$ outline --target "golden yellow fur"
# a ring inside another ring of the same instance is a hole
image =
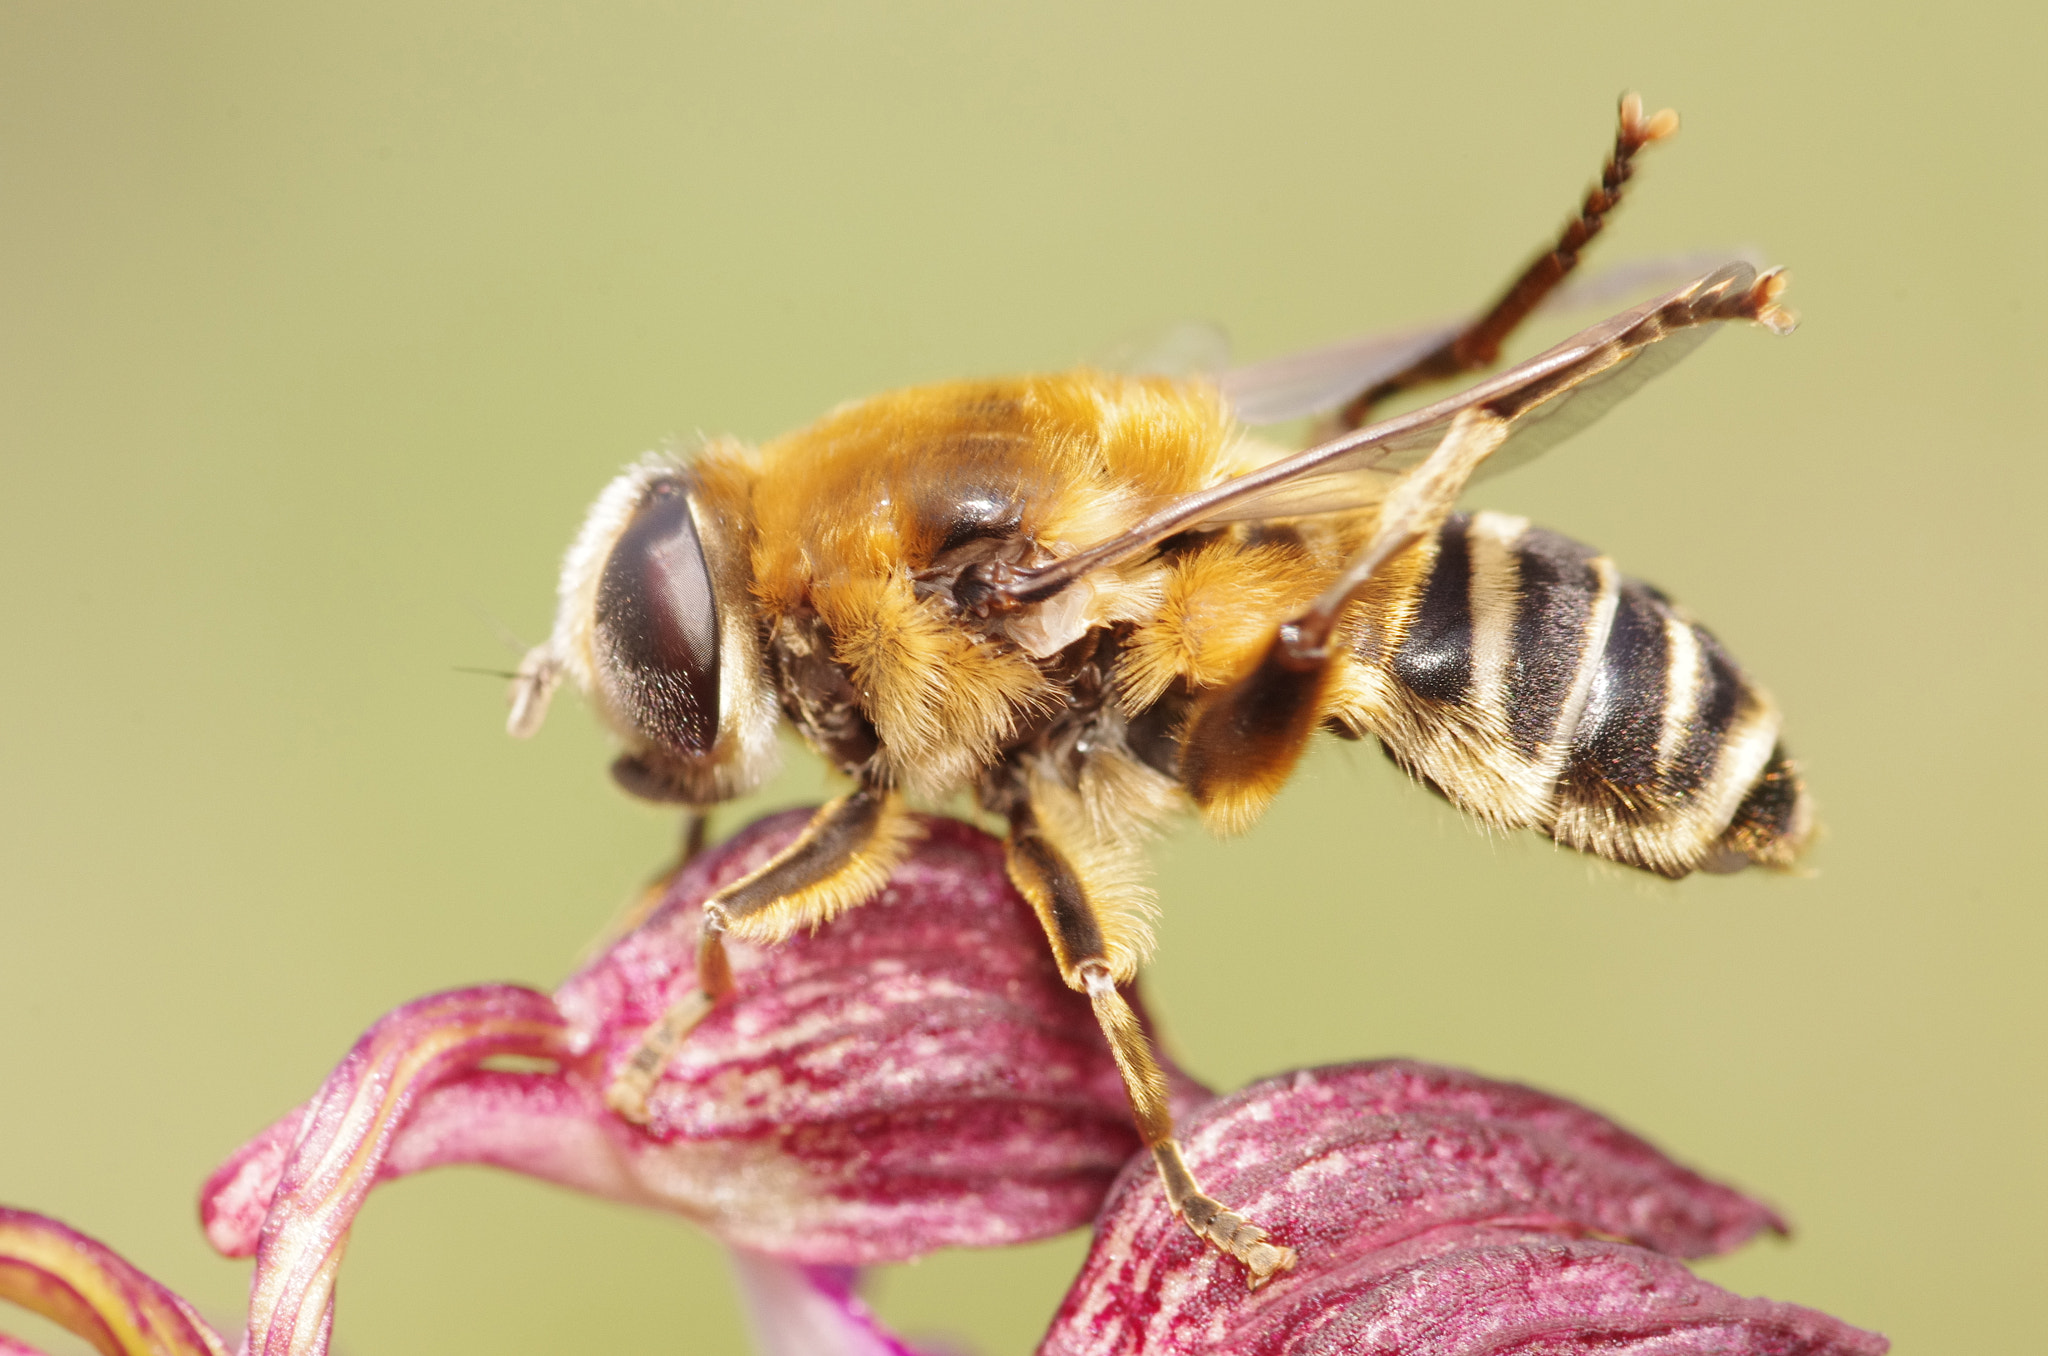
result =
[[[1003,740],[1014,734],[1023,715],[1047,708],[1055,698],[1039,669],[1024,654],[984,643],[960,629],[930,604],[915,597],[908,578],[897,574],[854,576],[814,590],[817,610],[836,638],[835,658],[849,669],[868,702],[868,713],[881,737],[893,779],[936,797],[965,784],[980,768],[993,761]]]
[[[911,579],[938,553],[948,497],[984,484],[1020,506],[1016,535],[1058,554],[1107,537],[1159,503],[1215,482],[1249,464],[1224,409],[1207,389],[1167,381],[1080,372],[996,381],[951,383],[885,395],[843,407],[811,427],[733,459],[750,484],[754,593],[769,623],[808,607],[835,636],[835,657],[851,671],[884,746],[891,780],[935,799],[966,785],[1023,723],[1061,700],[1029,654],[973,636],[931,599],[918,598]],[[1138,566],[1090,581],[1086,626],[1148,615],[1160,589],[1159,571]]]
[[[1130,636],[1118,674],[1120,696],[1133,711],[1150,706],[1178,679],[1198,688],[1221,686],[1241,677],[1255,663],[1271,639],[1277,621],[1298,612],[1321,591],[1335,565],[1303,560],[1304,550],[1248,544],[1235,533],[1176,559],[1162,577],[1157,608]]]

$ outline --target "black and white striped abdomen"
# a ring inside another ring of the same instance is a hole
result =
[[[1750,864],[1787,865],[1803,846],[1811,815],[1798,775],[1778,743],[1780,715],[1766,694],[1747,680],[1711,635],[1650,586],[1620,576],[1611,562],[1587,547],[1508,515],[1489,512],[1451,518],[1438,533],[1431,570],[1419,586],[1401,644],[1377,663],[1372,698],[1358,723],[1381,738],[1396,761],[1462,807],[1504,827],[1536,827],[1568,846],[1676,878],[1697,869],[1732,870]]]

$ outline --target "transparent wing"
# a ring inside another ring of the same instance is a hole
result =
[[[992,606],[1015,606],[1043,600],[1093,570],[1127,559],[1178,531],[1234,521],[1283,517],[1358,507],[1383,499],[1388,485],[1436,449],[1461,413],[1479,410],[1505,426],[1488,462],[1525,461],[1588,424],[1695,347],[1720,323],[1745,319],[1788,334],[1796,321],[1776,304],[1785,279],[1776,269],[1760,275],[1747,263],[1733,263],[1666,295],[1621,313],[1536,356],[1445,400],[1380,422],[1174,501],[1115,537],[1045,566],[1013,572],[991,588]]]
[[[1239,492],[1200,521],[1218,523],[1356,509],[1379,501],[1393,483],[1435,449],[1459,411],[1482,404],[1510,419],[1509,436],[1472,477],[1476,480],[1522,465],[1594,422],[1652,378],[1685,358],[1717,330],[1716,321],[1745,317],[1722,312],[1732,301],[1738,308],[1760,285],[1774,294],[1781,274],[1759,277],[1748,263],[1732,263],[1674,292],[1611,318],[1463,393],[1277,462],[1254,475],[1273,477],[1270,487]]]
[[[1461,319],[1430,324],[1396,332],[1368,335],[1247,365],[1214,368],[1216,382],[1241,422],[1257,426],[1308,417],[1337,409],[1379,382],[1400,373],[1428,353],[1457,336],[1469,321]],[[1539,313],[1560,313],[1614,306],[1653,289],[1667,289],[1711,273],[1729,262],[1755,262],[1746,252],[1720,251],[1654,258],[1620,265],[1560,286],[1538,306]]]
[[[1215,378],[1238,420],[1251,425],[1275,424],[1336,409],[1379,381],[1400,371],[1460,333],[1463,321],[1442,323],[1394,333],[1369,335],[1273,359],[1224,370]]]
[[[1438,417],[1278,481],[1273,487],[1230,503],[1200,520],[1197,526],[1355,510],[1378,502],[1401,476],[1425,459],[1439,445],[1457,412],[1477,402],[1455,397]],[[1555,395],[1546,396],[1515,420],[1508,440],[1471,476],[1476,482],[1523,464],[1594,422],[1636,389],[1692,352],[1714,332],[1698,326],[1663,337],[1654,345],[1623,354]]]
[[[1536,310],[1561,314],[1619,306],[1653,292],[1664,292],[1714,273],[1731,264],[1746,264],[1760,273],[1765,267],[1761,253],[1753,249],[1742,248],[1688,252],[1625,262],[1587,274],[1576,274],[1548,295]]]

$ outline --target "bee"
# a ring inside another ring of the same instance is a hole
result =
[[[1144,840],[1181,812],[1231,834],[1255,823],[1318,731],[1377,739],[1410,775],[1482,820],[1667,876],[1791,863],[1809,834],[1810,809],[1771,700],[1681,608],[1592,549],[1499,512],[1453,512],[1473,475],[1533,456],[1584,425],[1728,321],[1790,332],[1781,273],[1728,263],[1447,398],[1380,421],[1371,412],[1391,396],[1494,365],[1504,338],[1569,275],[1630,180],[1635,154],[1677,126],[1628,95],[1602,178],[1553,244],[1471,322],[1188,380],[1081,371],[925,386],[844,405],[810,427],[757,447],[717,438],[689,457],[653,456],[624,471],[598,498],[564,562],[555,629],[519,666],[509,727],[530,735],[564,677],[581,688],[623,744],[614,776],[634,795],[700,809],[748,792],[772,771],[783,720],[852,782],[782,854],[705,903],[695,991],[649,1031],[608,1095],[620,1114],[644,1121],[646,1094],[680,1040],[733,985],[723,938],[772,943],[859,905],[881,887],[919,833],[909,806],[966,794],[1007,825],[1009,874],[1042,923],[1062,975],[1093,1004],[1172,1208],[1198,1237],[1244,1264],[1253,1286],[1292,1265],[1295,1252],[1201,1189],[1178,1150],[1160,1067],[1124,993],[1152,947]],[[1293,454],[1252,436],[1245,426],[1321,411],[1323,437]]]

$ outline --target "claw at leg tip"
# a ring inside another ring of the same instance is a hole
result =
[[[1263,1242],[1246,1250],[1241,1259],[1247,1269],[1247,1285],[1250,1290],[1258,1290],[1282,1273],[1293,1269],[1300,1257],[1296,1250],[1280,1245]]]

